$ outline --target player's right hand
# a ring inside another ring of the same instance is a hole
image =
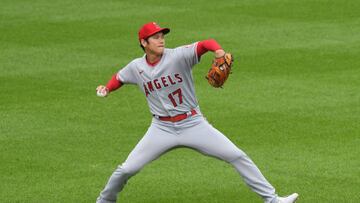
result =
[[[109,94],[109,90],[106,86],[102,85],[100,85],[96,88],[97,96],[101,97],[105,97]]]

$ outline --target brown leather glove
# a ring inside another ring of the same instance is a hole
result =
[[[211,86],[218,88],[223,86],[228,77],[231,72],[231,67],[233,62],[233,58],[231,54],[229,53],[225,53],[225,55],[219,58],[215,58],[213,61],[212,66],[208,72],[206,76],[206,78]]]

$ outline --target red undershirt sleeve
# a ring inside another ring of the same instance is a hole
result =
[[[215,51],[221,49],[222,49],[220,45],[213,39],[207,39],[209,40],[205,40],[198,42],[196,50],[198,58],[199,58],[208,51]]]
[[[121,81],[117,80],[117,77],[116,79],[117,74],[114,74],[107,84],[106,86],[109,90],[109,92],[111,92],[119,88],[123,85]]]

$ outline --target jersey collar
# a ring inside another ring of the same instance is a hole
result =
[[[156,61],[152,63],[148,61],[147,56],[146,58],[146,54],[144,55],[146,63],[150,66],[153,67],[155,66],[162,60],[163,56]]]

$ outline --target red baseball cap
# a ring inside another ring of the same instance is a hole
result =
[[[168,28],[162,28],[155,22],[149,22],[141,27],[138,34],[139,40],[140,42],[142,38],[143,39],[146,39],[151,36],[159,32],[164,32],[162,33],[166,34],[170,32],[170,29]]]

